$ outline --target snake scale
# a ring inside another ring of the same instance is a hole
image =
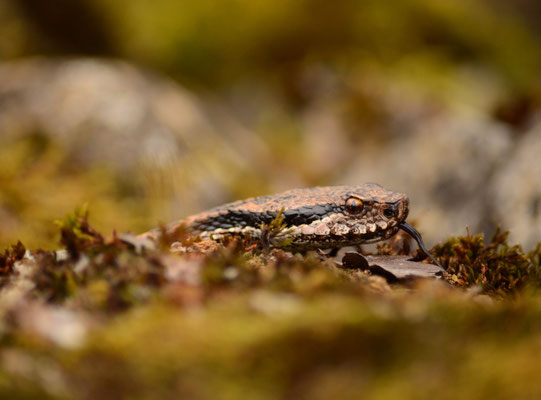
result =
[[[336,248],[375,242],[388,239],[401,229],[409,233],[416,241],[424,253],[439,265],[425,248],[421,236],[412,226],[405,222],[409,211],[409,199],[406,194],[390,191],[377,184],[362,184],[351,186],[332,186],[295,189],[269,196],[255,197],[223,205],[189,217],[168,227],[171,232],[183,226],[191,233],[198,235],[202,239],[220,239],[227,235],[244,234],[254,237],[260,237],[264,226],[270,224],[280,213],[286,226],[273,240],[270,245],[286,244],[283,249],[293,251]],[[159,231],[155,230],[142,235],[155,238]]]

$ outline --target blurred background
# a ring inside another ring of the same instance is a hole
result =
[[[540,44],[541,4],[533,0],[378,1],[266,0],[179,1],[175,0],[57,0],[54,5],[38,0],[0,0],[0,247],[20,239],[29,247],[57,248],[56,226],[51,222],[87,202],[93,224],[102,231],[142,231],[228,201],[304,186],[374,182],[411,196],[411,216],[430,246],[449,235],[482,232],[490,235],[499,224],[512,232],[511,240],[529,248],[541,239],[541,49]]]

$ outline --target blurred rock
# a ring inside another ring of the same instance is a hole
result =
[[[465,235],[467,227],[472,233],[483,232],[489,237],[499,225],[513,232],[512,238],[529,247],[540,241],[541,187],[541,164],[536,157],[541,147],[539,127],[523,135],[517,133],[514,127],[492,118],[489,110],[505,92],[498,81],[486,76],[483,81],[474,74],[462,77],[452,84],[447,92],[434,94],[424,88],[405,84],[399,80],[383,80],[376,74],[360,81],[344,79],[340,83],[317,94],[304,113],[305,141],[316,140],[321,144],[309,146],[313,164],[340,172],[332,179],[341,183],[377,182],[390,189],[406,193],[410,196],[410,220],[416,223],[429,244],[452,235]],[[460,87],[469,87],[470,91],[461,91]]]
[[[490,208],[493,223],[500,223],[505,227],[512,228],[511,239],[527,248],[534,246],[541,240],[541,120],[538,120],[517,143],[515,148],[502,161],[502,166],[495,173],[489,188],[489,200],[486,205]]]
[[[204,103],[195,95],[168,79],[119,61],[94,59],[74,59],[56,60],[39,58],[0,64],[0,144],[20,139],[26,135],[41,135],[60,144],[68,150],[70,166],[75,167],[99,163],[111,165],[128,180],[135,181],[146,196],[162,199],[160,219],[166,222],[234,198],[240,175],[256,183],[264,181],[269,154],[265,146],[250,132],[244,129],[231,117],[209,102]],[[272,177],[281,175],[274,170]]]
[[[509,134],[503,126],[466,115],[441,115],[430,120],[426,120],[412,132],[392,140],[385,146],[362,155],[354,165],[351,174],[361,181],[374,180],[389,188],[407,193],[411,199],[410,212],[411,218],[418,223],[421,230],[429,240],[440,240],[451,234],[464,234],[467,226],[474,232],[484,228],[483,222],[487,219],[488,191],[490,177],[510,151],[512,145]]]
[[[259,102],[251,98],[249,86],[234,112],[221,101],[194,94],[168,79],[119,61],[91,59],[54,60],[34,59],[0,64],[0,145],[28,135],[39,135],[59,143],[68,150],[70,168],[104,163],[113,166],[123,179],[134,181],[139,189],[137,196],[157,199],[157,212],[147,226],[153,227],[157,220],[170,221],[221,203],[245,197],[275,192],[294,187],[321,184],[376,182],[390,189],[407,193],[411,199],[410,221],[416,223],[429,245],[450,235],[464,235],[466,228],[491,235],[498,225],[513,232],[512,238],[529,247],[540,240],[541,191],[540,166],[536,153],[541,146],[539,124],[529,128],[530,122],[513,127],[494,117],[491,109],[507,94],[502,82],[484,70],[459,71],[436,82],[366,68],[343,76],[324,68],[309,69],[306,73],[307,104],[295,110],[271,111],[281,103],[269,93],[267,101]],[[243,109],[250,111],[242,126],[237,119]],[[9,222],[10,211],[0,207],[0,213]],[[429,90],[430,84],[442,86],[445,90]]]
[[[59,346],[72,349],[81,346],[84,342],[87,333],[89,322],[83,313],[75,312],[63,307],[58,307],[41,304],[37,302],[24,302],[16,311],[16,322],[20,329],[31,335],[36,335],[47,339]]]

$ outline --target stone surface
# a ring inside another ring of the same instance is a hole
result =
[[[531,248],[541,240],[541,118],[520,138],[515,147],[507,156],[502,159],[502,167],[496,171],[493,178],[490,182],[489,191],[490,202],[488,204],[494,223],[501,223],[504,228],[511,228],[511,240],[521,244],[527,248]]]
[[[365,256],[355,252],[347,252],[342,259],[342,267],[349,269],[357,269],[368,270],[373,274],[381,276],[390,282],[396,282],[410,279],[421,278],[434,278],[439,279],[445,271],[440,266],[412,261],[410,256]]]
[[[483,232],[490,237],[499,224],[513,233],[511,238],[530,247],[541,240],[539,219],[540,163],[537,156],[541,131],[535,127],[523,132],[494,118],[492,112],[499,99],[505,98],[503,85],[488,74],[462,74],[453,81],[445,83],[449,90],[432,93],[422,85],[417,86],[391,77],[384,79],[377,73],[361,80],[335,76],[334,84],[317,94],[304,112],[303,117],[305,140],[320,142],[308,146],[308,154],[316,168],[329,168],[339,173],[335,179],[341,183],[377,182],[387,188],[408,194],[410,198],[410,221],[416,224],[429,246],[451,235],[465,235],[468,228],[471,233]]]
[[[485,74],[459,77],[448,92],[433,94],[423,88],[372,75],[359,82],[358,77],[320,76],[316,80],[331,82],[322,89],[313,91],[312,98],[292,117],[298,121],[299,137],[290,143],[288,134],[275,127],[272,131],[281,134],[278,145],[264,136],[269,127],[258,125],[275,100],[249,108],[253,117],[241,125],[233,112],[217,100],[210,101],[189,91],[167,78],[119,61],[91,59],[52,60],[32,59],[0,64],[0,145],[28,134],[43,134],[66,147],[74,165],[109,163],[138,184],[146,196],[163,199],[162,221],[169,221],[239,198],[317,184],[353,184],[375,182],[410,196],[410,222],[415,222],[429,246],[449,236],[481,231],[491,236],[498,224],[512,231],[512,239],[529,247],[541,240],[541,164],[538,159],[541,142],[541,122],[535,122],[522,133],[490,116],[490,112],[502,89]],[[295,153],[295,160],[283,153],[285,149]]]
[[[72,165],[85,167],[90,164],[103,163],[111,166],[135,181],[148,196],[164,198],[164,209],[171,209],[161,217],[166,220],[177,218],[231,200],[233,188],[238,182],[240,176],[265,176],[270,163],[268,150],[253,133],[241,127],[232,116],[165,77],[120,61],[100,59],[56,59],[37,58],[0,63],[0,145],[30,135],[42,135],[66,148]],[[278,171],[270,179],[281,176]],[[282,174],[292,177],[291,171]]]

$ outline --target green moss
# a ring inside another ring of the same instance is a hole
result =
[[[157,398],[234,399],[241,397],[268,399],[295,397],[301,399],[353,398],[381,399],[399,397],[409,399],[460,398],[524,398],[541,395],[541,386],[535,378],[541,363],[535,355],[541,348],[541,298],[538,289],[539,247],[528,255],[517,246],[509,246],[506,233],[498,232],[487,245],[480,235],[452,238],[433,250],[450,274],[449,281],[458,288],[433,280],[390,286],[383,279],[357,271],[345,271],[315,255],[294,256],[281,250],[261,251],[245,238],[235,238],[206,250],[193,248],[185,254],[172,254],[164,247],[141,249],[114,236],[106,239],[89,225],[83,209],[59,222],[66,258],[45,251],[36,252],[34,264],[21,258],[21,244],[6,253],[18,263],[27,263],[31,283],[22,303],[1,306],[0,394],[20,399],[40,395],[56,399],[126,398],[143,399]],[[4,291],[13,290],[23,277],[20,267],[6,270]],[[384,253],[405,252],[406,241],[382,247]],[[194,239],[180,229],[176,237],[190,249]],[[463,288],[480,286],[486,295]],[[85,334],[74,342],[79,328]]]
[[[529,90],[536,78],[540,60],[540,53],[535,39],[512,13],[476,0],[464,0],[449,2],[428,2],[417,0],[403,0],[390,3],[375,1],[356,2],[351,0],[329,3],[317,0],[304,0],[293,3],[286,1],[260,1],[256,4],[245,0],[223,1],[218,4],[210,1],[179,3],[172,0],[161,0],[151,4],[142,0],[110,2],[101,0],[96,3],[110,17],[120,53],[125,57],[149,63],[196,83],[219,87],[243,79],[263,76],[270,86],[277,81],[290,96],[300,71],[312,62],[316,65],[326,64],[334,68],[362,68],[367,56],[381,68],[403,62],[404,57],[410,60],[420,58],[430,53],[445,61],[446,65],[460,69],[464,64],[485,65],[497,72],[513,87]]]
[[[46,134],[32,134],[13,140],[0,140],[0,157],[3,166],[0,172],[0,214],[2,221],[0,225],[0,247],[6,247],[16,239],[21,241],[31,248],[40,248],[53,249],[58,247],[58,231],[52,221],[74,209],[77,205],[88,203],[94,213],[93,223],[100,230],[109,232],[115,228],[121,231],[142,231],[150,227],[150,220],[155,221],[158,217],[152,214],[148,199],[138,198],[131,193],[125,193],[128,182],[111,166],[96,164],[85,169],[70,159],[69,151],[53,140],[48,140]],[[135,185],[132,179],[131,186]]]
[[[540,261],[541,245],[528,254],[523,251],[520,245],[509,245],[507,241],[509,233],[498,230],[491,239],[489,243],[485,244],[483,235],[469,235],[465,237],[452,238],[442,244],[435,247],[434,252],[448,273],[450,282],[459,286],[466,287],[474,285],[478,285],[486,292],[503,295],[507,293],[511,293],[523,288],[527,285],[537,288],[541,286],[541,266]]]

